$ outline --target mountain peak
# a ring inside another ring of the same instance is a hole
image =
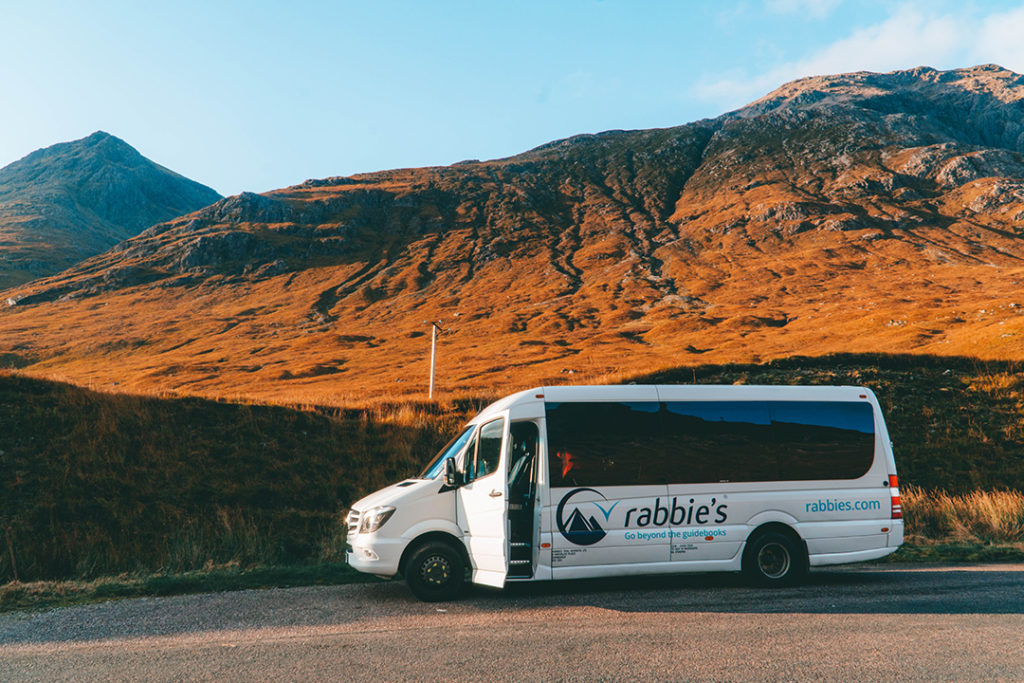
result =
[[[92,146],[103,142],[109,139],[126,144],[123,140],[105,131],[97,130],[89,135],[79,139],[57,144],[65,144],[75,146]]]
[[[67,144],[73,147],[92,148],[102,147],[111,148],[126,148],[138,154],[136,149],[123,140],[115,136],[104,131],[97,131],[87,136],[76,141],[72,141]]]
[[[933,100],[947,96],[986,95],[1003,104],[1024,101],[1024,77],[993,63],[966,68],[944,71],[925,66],[885,73],[862,71],[832,75],[812,76],[791,81],[737,111],[738,116],[750,117],[785,108],[817,108],[836,104],[845,105],[874,98],[913,93]]]
[[[117,163],[137,166],[152,164],[133,147],[121,139],[103,131],[97,131],[81,139],[59,143],[37,150],[14,162],[0,170],[0,193],[19,185],[22,181],[33,182],[41,170],[52,175],[58,172],[72,176],[78,173],[83,163],[90,164]]]
[[[807,77],[787,83],[752,103],[723,117],[729,121],[767,117],[828,119],[832,128],[860,129],[857,138],[864,140],[874,137],[880,142],[923,145],[951,142],[965,145],[999,148],[1018,153],[1024,152],[1024,137],[1020,133],[1020,121],[1024,113],[1024,76],[991,63],[962,69],[942,71],[926,66],[885,73],[862,71],[843,74]],[[867,127],[875,132],[866,136]]]
[[[0,170],[0,231],[8,242],[0,271],[0,289],[59,271],[85,258],[104,250],[154,224],[203,207],[221,199],[215,191],[179,175],[147,159],[128,143],[104,131],[96,131],[89,136],[37,150]]]
[[[1024,75],[1019,74],[995,64],[987,64],[963,69],[954,70],[944,73],[956,75],[958,85],[966,90],[982,91],[990,93],[1002,102],[1018,102],[1024,99]]]

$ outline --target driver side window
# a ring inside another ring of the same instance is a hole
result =
[[[504,419],[500,418],[483,425],[479,431],[473,453],[467,453],[466,476],[467,483],[496,472],[500,461],[501,446],[504,427]]]

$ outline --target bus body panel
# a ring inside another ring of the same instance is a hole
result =
[[[471,562],[474,583],[500,587],[504,582],[507,561],[506,542],[506,494],[505,479],[499,471],[457,489],[458,521]]]
[[[637,543],[635,533],[628,528],[627,519],[637,516],[639,510],[652,508],[657,500],[664,500],[666,490],[664,486],[628,486],[615,488],[615,499],[609,499],[598,490],[584,487],[551,489],[552,505],[548,517],[552,525],[550,557],[556,579],[561,568],[585,564],[605,564],[609,565],[668,562],[669,557],[668,541],[652,537],[647,542]]]
[[[409,542],[427,533],[440,532],[459,538],[463,534],[455,522],[455,491],[441,491],[441,482],[425,480],[407,480],[375,493],[361,500],[359,504],[363,512],[386,506],[395,508],[393,515],[381,529],[374,533],[364,534],[353,534],[350,526],[348,541],[351,548],[347,555],[347,561],[354,569],[389,578],[397,573],[402,555]],[[391,529],[401,529],[401,533],[396,535],[389,533]],[[403,486],[411,481],[411,485]]]
[[[699,572],[707,572],[738,571],[742,568],[739,554],[730,560],[710,561],[698,561],[688,562],[684,567],[676,562],[645,563],[612,565],[588,565],[573,567],[566,567],[555,572],[555,579],[578,579],[668,574]]]
[[[887,429],[874,393],[859,387],[696,386],[539,387],[508,396],[486,407],[469,424],[479,432],[481,425],[503,418],[504,427],[499,470],[455,491],[444,491],[440,479],[382,490],[352,505],[355,511],[386,504],[396,507],[393,517],[375,534],[350,534],[349,562],[357,569],[385,576],[395,575],[402,550],[428,532],[442,531],[459,539],[467,549],[474,581],[495,586],[512,581],[705,571],[739,571],[750,534],[765,524],[784,525],[804,541],[811,566],[863,561],[893,553],[903,541],[903,520],[890,518],[896,469]],[[508,574],[511,502],[505,476],[510,465],[510,427],[520,421],[537,425],[531,546],[532,574]],[[650,447],[666,451],[659,464],[645,462],[645,427],[625,427],[624,443],[637,439],[639,445],[619,463],[613,449],[601,468],[587,470],[581,451],[608,449],[615,440],[614,417],[620,413],[637,425],[652,425],[661,440]],[[762,476],[716,463],[721,445],[724,459],[795,474],[799,479],[755,480]],[[827,453],[836,437],[837,479],[820,478],[832,472],[812,464],[816,453]],[[693,471],[672,464],[676,448],[703,448]],[[667,462],[685,483],[642,481]],[[592,424],[597,435],[574,446],[565,440]],[[677,445],[673,434],[689,435],[687,424],[708,438]],[[768,460],[740,451],[761,448],[764,440]],[[476,517],[486,518],[487,532],[471,528]],[[765,434],[788,435],[782,445],[761,437]],[[587,422],[588,406],[593,406],[597,419]],[[463,467],[469,448],[457,455]],[[612,437],[603,438],[601,430],[612,429]],[[619,482],[616,467],[625,467]]]
[[[894,551],[893,548],[873,548],[868,550],[811,555],[809,559],[810,566],[822,566],[860,562],[864,562],[884,557]]]
[[[404,544],[407,544],[414,539],[421,537],[429,533],[444,533],[459,539],[462,535],[462,531],[452,518],[432,517],[411,526],[403,532],[401,537]],[[444,508],[450,508],[451,504],[446,504]],[[454,492],[447,492],[451,494]]]

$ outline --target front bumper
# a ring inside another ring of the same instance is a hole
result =
[[[393,577],[398,573],[400,561],[407,543],[402,539],[383,539],[375,538],[371,535],[358,535],[350,539],[349,546],[346,553],[346,561],[350,566],[359,571],[383,577]]]

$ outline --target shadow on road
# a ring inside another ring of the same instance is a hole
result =
[[[562,608],[582,607],[636,614],[762,613],[803,614],[855,614],[1024,615],[1024,565],[941,567],[874,565],[814,570],[803,585],[779,589],[751,588],[739,574],[698,574],[512,584],[502,591],[470,587],[459,601],[448,603],[422,603],[400,581],[121,600],[31,613],[0,614],[0,646],[33,643],[69,643],[114,639],[298,627],[355,628],[390,628],[409,620],[433,626],[435,620],[459,615],[494,614],[499,621],[527,616],[530,621],[557,617]]]
[[[510,585],[501,593],[476,589],[464,600],[484,605],[492,601],[503,601],[525,606],[588,605],[628,612],[677,612],[903,614],[1024,614],[1024,566],[1012,565],[1006,567],[962,568],[878,567],[813,570],[802,585],[786,588],[768,589],[751,587],[740,574],[704,574],[583,580]]]

